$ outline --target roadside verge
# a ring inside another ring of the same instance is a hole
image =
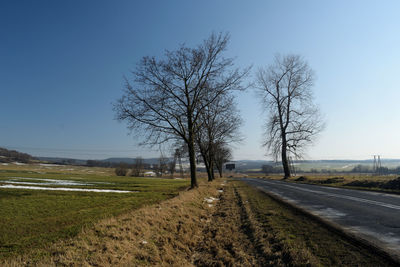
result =
[[[260,187],[256,187],[259,191],[263,193],[272,199],[296,213],[300,213],[307,217],[311,220],[328,229],[334,233],[340,236],[354,245],[369,251],[374,251],[375,254],[384,259],[389,263],[399,267],[400,263],[400,257],[397,253],[390,250],[377,243],[370,239],[366,236],[359,234],[353,233],[337,224],[320,217],[303,208],[297,206],[289,202],[282,198],[278,195],[270,192]]]

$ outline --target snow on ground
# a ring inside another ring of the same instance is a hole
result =
[[[3,182],[14,183],[27,183],[19,180],[30,180],[29,184],[51,185],[74,185],[72,186],[79,185],[91,185],[91,183],[83,183],[75,181],[70,180],[66,180],[46,179],[38,178],[20,177],[7,177],[12,180],[5,181]],[[33,182],[36,181],[38,182]]]
[[[204,200],[204,202],[206,202],[210,204],[214,202],[214,201],[218,201],[219,199],[218,198],[210,197],[205,197]]]
[[[110,193],[136,193],[139,191],[130,191],[118,190],[98,189],[92,189],[72,188],[60,188],[46,187],[30,186],[10,185],[2,185],[0,188],[19,189],[24,189],[41,190],[60,191],[72,191],[87,192],[91,192]]]
[[[54,167],[61,166],[63,165],[53,164],[49,164],[41,163],[38,165],[48,167]]]

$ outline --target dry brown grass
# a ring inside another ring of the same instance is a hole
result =
[[[277,237],[277,233],[270,225],[266,224],[264,220],[260,220],[251,208],[248,199],[250,196],[236,183],[230,183],[221,197],[217,207],[217,212],[212,216],[210,224],[204,229],[204,236],[202,242],[199,243],[197,252],[194,258],[194,263],[198,266],[307,266],[318,266],[319,263],[311,253],[304,248],[299,246],[295,249],[284,242],[283,239]]]
[[[392,261],[376,252],[371,250],[349,238],[338,234],[327,227],[319,221],[313,219],[297,210],[289,208],[275,201],[264,193],[241,182],[235,182],[235,186],[241,197],[254,233],[254,241],[256,245],[262,251],[261,255],[263,255],[267,261],[262,264],[262,266],[398,266]]]
[[[181,192],[179,196],[157,205],[150,206],[116,217],[103,220],[91,228],[85,229],[76,239],[60,242],[50,247],[48,255],[36,262],[32,262],[30,255],[26,255],[4,262],[0,265],[14,266],[27,265],[46,266],[50,265],[71,266],[143,266],[153,265],[164,266],[190,266],[192,261],[191,256],[196,248],[197,243],[202,237],[202,232],[216,206],[211,207],[204,201],[204,197],[218,197],[216,187],[221,181],[211,183],[201,183],[199,189]]]
[[[55,244],[49,248],[48,253],[37,260],[32,259],[32,254],[24,255],[6,262],[0,262],[1,266],[19,266],[23,265],[42,266],[334,266],[384,266],[389,265],[371,252],[361,249],[307,217],[292,210],[276,202],[263,193],[240,182],[225,183],[221,178],[211,183],[201,182],[199,189],[181,192],[179,196],[156,205],[149,206],[115,217],[102,220],[93,227],[84,229],[76,238]],[[210,197],[219,198],[211,203],[204,200]]]
[[[254,266],[259,265],[257,257],[256,249],[249,238],[250,229],[247,228],[248,221],[241,208],[241,204],[232,186],[231,185],[221,188],[225,191],[221,196],[220,200],[217,205],[217,210],[203,231],[203,237],[197,247],[197,251],[193,258],[196,266]]]

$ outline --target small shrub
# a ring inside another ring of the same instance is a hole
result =
[[[115,174],[118,176],[126,176],[128,169],[126,167],[122,166],[118,166],[115,170]]]
[[[307,181],[308,179],[304,176],[300,176],[299,178],[295,179],[295,181]]]
[[[330,178],[323,180],[314,180],[313,182],[317,184],[331,184],[344,182],[344,177],[332,177],[334,178]]]
[[[345,178],[344,180],[344,177],[335,177],[331,178],[327,178],[329,179],[325,180],[325,184],[330,184],[344,182]]]
[[[370,188],[377,188],[382,187],[383,183],[382,182],[374,181],[362,181],[356,180],[349,183],[345,184],[345,186],[365,187]]]
[[[382,187],[385,189],[400,190],[400,177],[396,178],[398,179],[391,180],[385,183]]]

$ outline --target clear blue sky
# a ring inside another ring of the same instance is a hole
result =
[[[316,72],[317,77],[314,88],[316,99],[326,119],[327,127],[316,142],[308,151],[306,159],[363,159],[377,153],[386,158],[400,158],[400,104],[400,1],[183,1],[0,1],[0,146],[17,149],[35,155],[101,159],[114,156],[157,156],[159,152],[137,147],[136,141],[129,135],[125,125],[114,120],[112,103],[122,95],[123,75],[128,75],[140,58],[146,55],[160,56],[165,49],[176,49],[182,42],[190,46],[198,44],[213,31],[228,31],[232,35],[227,55],[236,57],[237,66],[244,67],[253,64],[253,69],[270,64],[275,53],[294,53],[302,55]],[[261,147],[263,114],[255,93],[250,90],[239,97],[239,104],[245,123],[242,131],[246,140],[235,148],[234,159],[265,159],[265,149]]]

